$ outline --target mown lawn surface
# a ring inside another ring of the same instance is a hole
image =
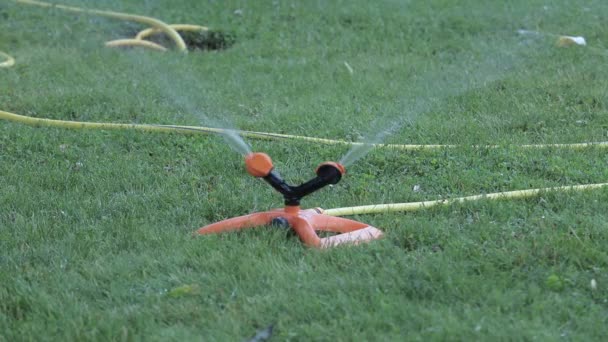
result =
[[[278,229],[264,228],[238,233],[192,238],[194,229],[222,219],[281,206],[281,198],[266,184],[245,174],[242,157],[216,136],[30,127],[0,121],[0,341],[87,340],[180,340],[237,341],[251,338],[259,329],[274,326],[272,340],[603,340],[608,332],[608,189],[579,192],[546,193],[526,200],[481,201],[405,213],[362,215],[354,217],[384,230],[386,238],[363,246],[314,251]],[[380,203],[408,202],[541,187],[608,182],[607,149],[523,149],[518,144],[608,141],[607,1],[534,1],[235,1],[68,1],[64,4],[154,16],[166,22],[200,24],[235,37],[235,44],[224,50],[187,53],[105,48],[104,41],[132,36],[142,25],[24,5],[7,0],[0,3],[0,49],[17,58],[14,68],[0,69],[0,110],[31,116],[64,120],[212,126],[350,140],[411,144],[456,144],[462,147],[432,151],[374,150],[352,165],[340,184],[306,197],[303,206],[329,208]],[[283,176],[294,184],[309,179],[319,162],[341,159],[349,148],[292,141],[249,140],[253,150],[268,152]],[[583,35],[589,46],[556,47],[554,34]],[[543,33],[517,34],[519,28]],[[473,148],[494,143],[499,148]]]

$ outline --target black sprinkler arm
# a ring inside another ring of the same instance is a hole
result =
[[[318,176],[298,186],[294,186],[287,184],[277,172],[273,170],[266,176],[262,178],[285,197],[285,205],[294,206],[299,205],[301,198],[328,185],[338,183],[342,176],[344,168],[339,163],[322,163],[316,171],[317,175]]]
[[[252,153],[246,157],[246,164],[248,172],[255,177],[261,177],[275,189],[282,194],[285,200],[285,205],[291,206],[295,206],[299,205],[301,198],[328,185],[338,183],[345,172],[344,166],[335,162],[326,162],[321,164],[316,170],[316,177],[298,186],[293,186],[286,183],[275,169],[269,156],[263,153]]]

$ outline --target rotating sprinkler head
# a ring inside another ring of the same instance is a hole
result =
[[[232,218],[200,228],[197,233],[202,235],[255,227],[260,226],[269,226],[277,222],[294,230],[303,242],[308,246],[324,248],[335,246],[341,244],[356,244],[376,239],[382,236],[382,232],[376,228],[363,223],[347,219],[325,215],[321,208],[301,210],[299,205],[302,198],[328,185],[337,184],[346,172],[344,166],[335,162],[326,162],[319,165],[315,171],[317,176],[308,181],[296,186],[287,183],[274,168],[271,158],[266,153],[250,153],[245,156],[245,163],[247,172],[254,177],[263,179],[277,191],[283,195],[285,206],[284,208]],[[319,237],[315,231],[326,231],[336,233],[336,235],[324,238]]]
[[[302,198],[307,195],[328,185],[338,183],[345,172],[345,168],[341,164],[333,162],[326,162],[319,165],[316,170],[317,177],[297,186],[288,185],[275,170],[271,160],[267,154],[261,153],[251,153],[245,157],[245,162],[248,173],[255,177],[262,178],[276,190],[283,195],[286,206],[298,206]]]

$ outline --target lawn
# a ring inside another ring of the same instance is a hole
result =
[[[353,217],[383,230],[386,237],[368,244],[323,250],[307,248],[283,230],[267,227],[236,233],[191,237],[195,229],[222,219],[282,206],[282,199],[267,184],[246,174],[242,157],[219,137],[213,135],[43,128],[0,121],[0,341],[89,340],[151,341],[155,340],[245,341],[272,324],[272,340],[603,340],[608,332],[608,189],[574,192],[548,192],[529,199],[472,202],[405,213],[385,213]],[[275,1],[104,1],[64,0],[63,4],[146,15],[171,23],[200,24],[233,38],[235,43],[224,50],[182,52],[105,48],[106,40],[131,37],[144,25],[26,5],[9,0],[0,3],[0,49],[16,58],[15,67],[0,69],[0,110],[36,117],[80,121],[210,126],[348,140],[409,144],[456,144],[455,148],[419,151],[377,148],[351,165],[340,183],[305,198],[302,206],[330,208],[383,203],[410,202],[532,188],[608,182],[608,156],[604,147],[521,149],[520,144],[599,142],[608,140],[608,53],[606,49],[608,1],[535,1]],[[283,177],[295,184],[310,178],[319,162],[342,159],[350,147],[301,141],[247,139],[253,150],[269,153]],[[554,33],[586,37],[588,46],[556,47]],[[519,28],[541,33],[518,34]]]

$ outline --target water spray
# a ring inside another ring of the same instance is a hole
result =
[[[316,170],[316,176],[308,181],[297,186],[289,185],[274,168],[271,158],[267,154],[258,152],[246,154],[245,161],[247,172],[254,177],[263,179],[277,191],[283,195],[285,207],[264,212],[260,212],[228,219],[205,226],[195,232],[201,235],[226,232],[261,226],[272,226],[292,229],[299,237],[304,244],[311,247],[326,248],[344,244],[354,245],[380,238],[383,234],[379,229],[364,223],[348,219],[325,215],[323,209],[319,208],[301,210],[300,205],[302,198],[329,185],[337,184],[346,172],[344,166],[335,162],[326,162],[319,165]],[[324,231],[338,234],[322,238],[318,236],[317,231]]]

